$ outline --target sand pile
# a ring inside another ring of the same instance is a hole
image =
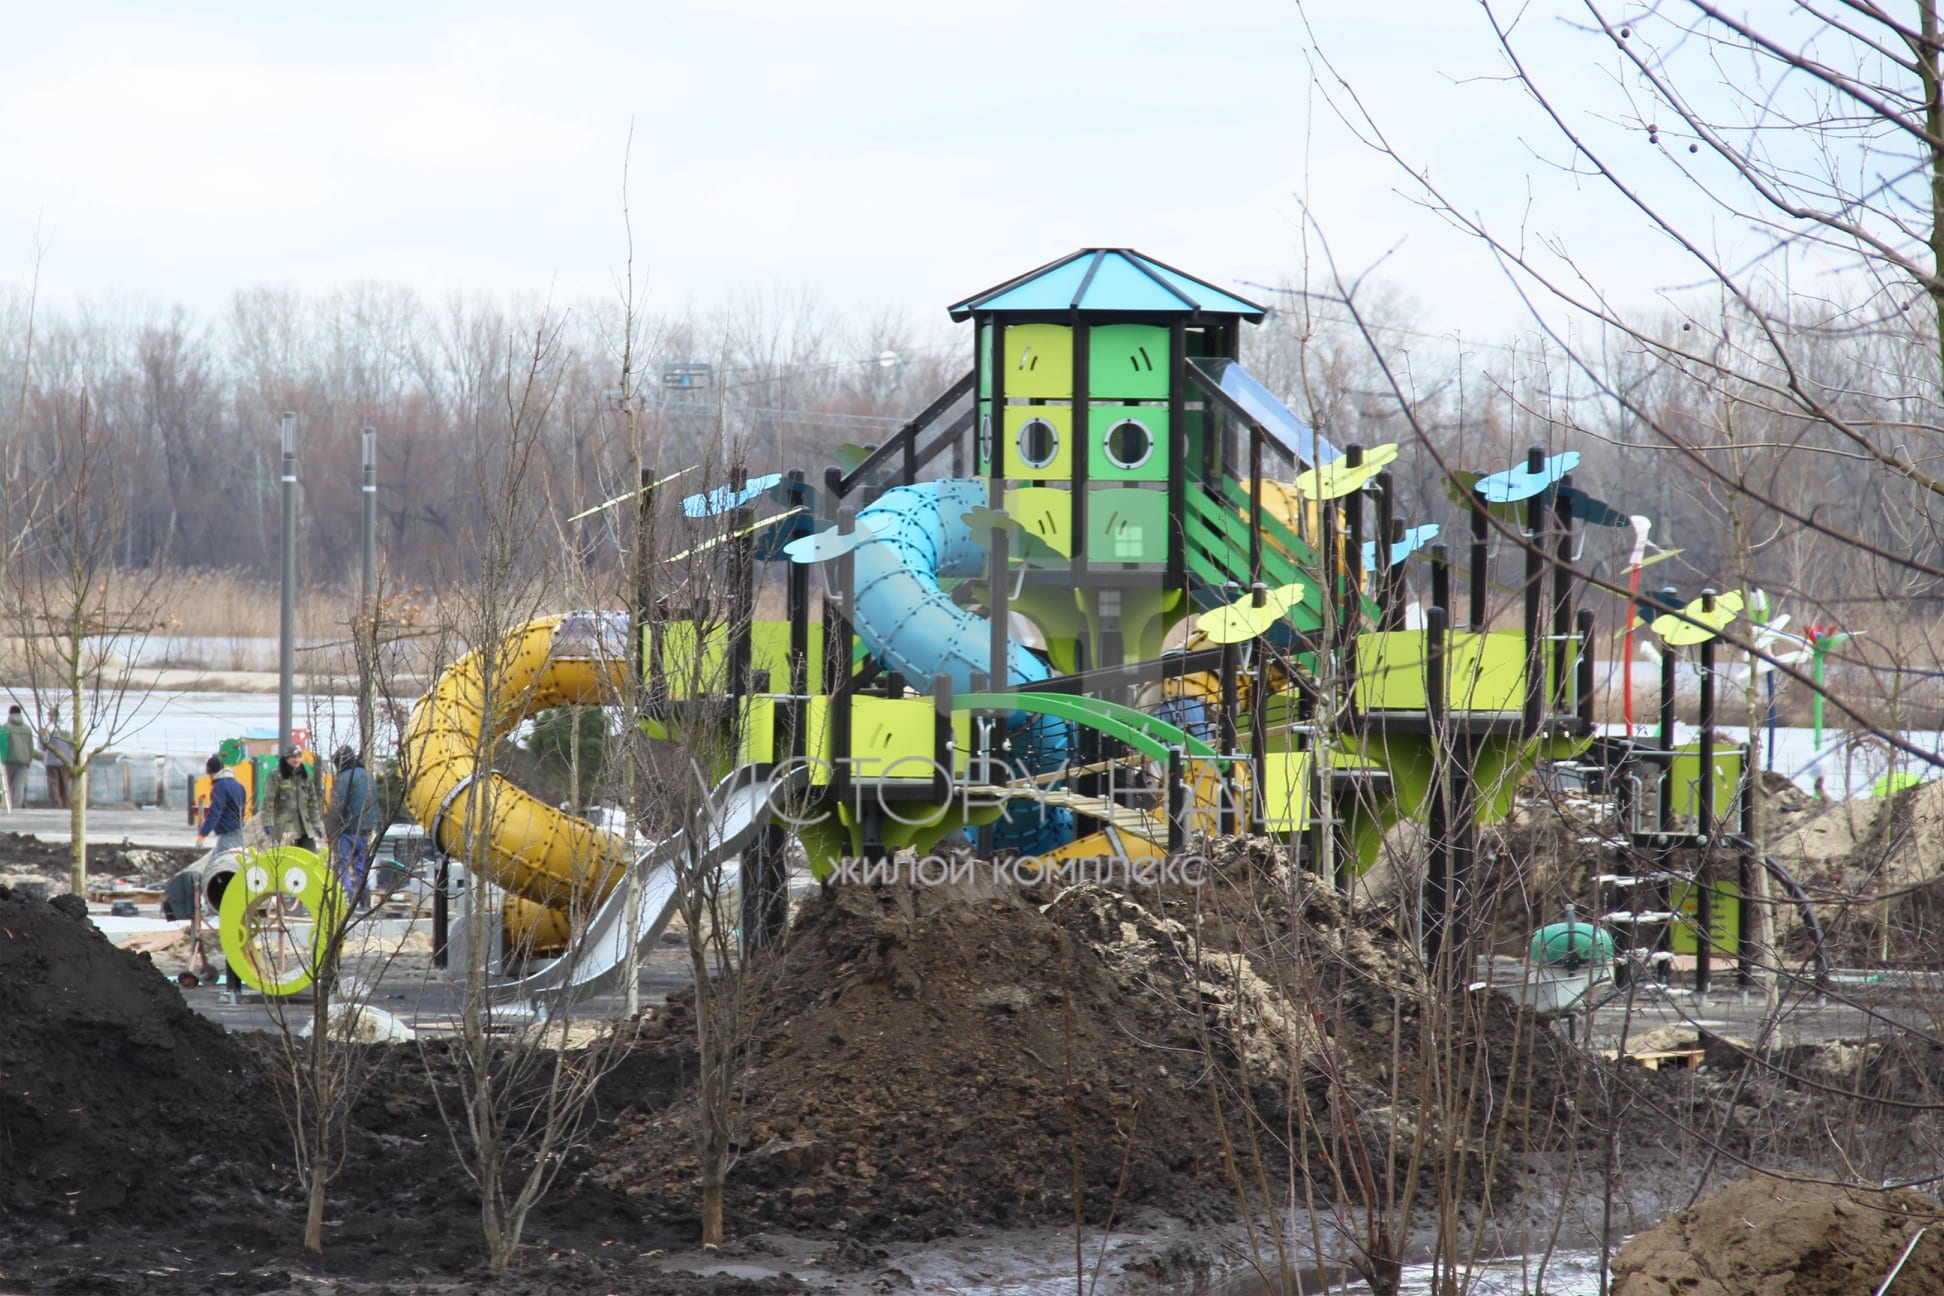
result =
[[[114,948],[89,921],[79,899],[65,896],[48,903],[0,891],[0,1089],[0,1212],[12,1223],[28,1220],[81,1222],[106,1218],[155,1224],[209,1208],[212,1191],[228,1201],[237,1191],[278,1177],[273,1167],[289,1158],[280,1121],[257,1069],[223,1029],[187,1009],[179,993],[143,957]]]
[[[1759,1178],[1737,1182],[1628,1242],[1614,1260],[1614,1296],[1857,1296],[1876,1291],[1920,1228],[1929,1226],[1891,1287],[1892,1292],[1929,1293],[1944,1291],[1944,1213],[1933,1200],[1912,1191],[1889,1192]]]

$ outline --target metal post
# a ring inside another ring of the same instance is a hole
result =
[[[1711,987],[1713,908],[1711,886],[1712,847],[1715,835],[1714,760],[1715,685],[1714,676],[1716,640],[1711,637],[1699,646],[1699,782],[1696,793],[1699,853],[1691,885],[1696,889],[1696,969],[1694,987],[1697,995],[1706,995]],[[1712,589],[1702,590],[1703,614],[1714,612],[1717,593]]]
[[[280,610],[278,742],[279,750],[289,742],[294,728],[294,661],[296,626],[297,538],[296,413],[287,411],[281,415],[280,426],[281,441],[282,567]]]
[[[361,616],[368,638],[360,672],[359,717],[360,751],[368,768],[371,763],[375,738],[375,691],[378,639],[377,614],[377,551],[376,547],[377,433],[375,428],[367,426],[362,430],[362,525]]]
[[[1445,661],[1447,637],[1447,614],[1443,604],[1434,604],[1426,613],[1425,681],[1428,725],[1432,744],[1431,778],[1426,805],[1427,867],[1420,903],[1419,922],[1420,945],[1428,962],[1435,963],[1442,949],[1450,910],[1451,855],[1448,744],[1446,732]],[[1433,572],[1443,571],[1442,556]]]

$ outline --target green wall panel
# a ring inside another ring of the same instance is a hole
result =
[[[1088,470],[1090,478],[1102,481],[1167,481],[1169,464],[1168,409],[1166,405],[1114,405],[1090,405],[1088,413],[1090,429]],[[1115,433],[1122,424],[1139,425],[1127,432]]]
[[[1169,393],[1169,330],[1163,326],[1136,324],[1112,324],[1092,327],[1089,338],[1089,391],[1093,396],[1105,399],[1166,400]]]

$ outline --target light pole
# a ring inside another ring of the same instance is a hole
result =
[[[287,410],[281,415],[280,426],[281,441],[282,567],[280,611],[278,744],[279,752],[290,743],[294,725],[294,664],[296,625],[297,537],[296,414]]]
[[[361,756],[369,769],[374,744],[376,655],[378,647],[377,606],[376,496],[377,490],[377,431],[368,425],[362,432],[362,524],[361,619],[367,638],[360,665],[359,726]]]

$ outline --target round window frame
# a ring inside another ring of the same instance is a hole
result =
[[[1127,416],[1116,420],[1107,428],[1102,440],[1102,453],[1108,464],[1118,471],[1129,472],[1139,470],[1153,458],[1158,445],[1158,440],[1151,427],[1142,420],[1131,416]],[[1145,452],[1137,459],[1126,461],[1116,454],[1114,448],[1114,434],[1122,427],[1129,424],[1138,427],[1146,438]]]
[[[1040,471],[1052,467],[1059,457],[1061,445],[1059,429],[1044,417],[1034,416],[1021,423],[1015,434],[1015,449],[1023,466],[1031,470]],[[1027,438],[1037,428],[1043,428],[1048,438],[1049,446],[1047,454],[1042,458],[1030,454],[1027,449]]]

